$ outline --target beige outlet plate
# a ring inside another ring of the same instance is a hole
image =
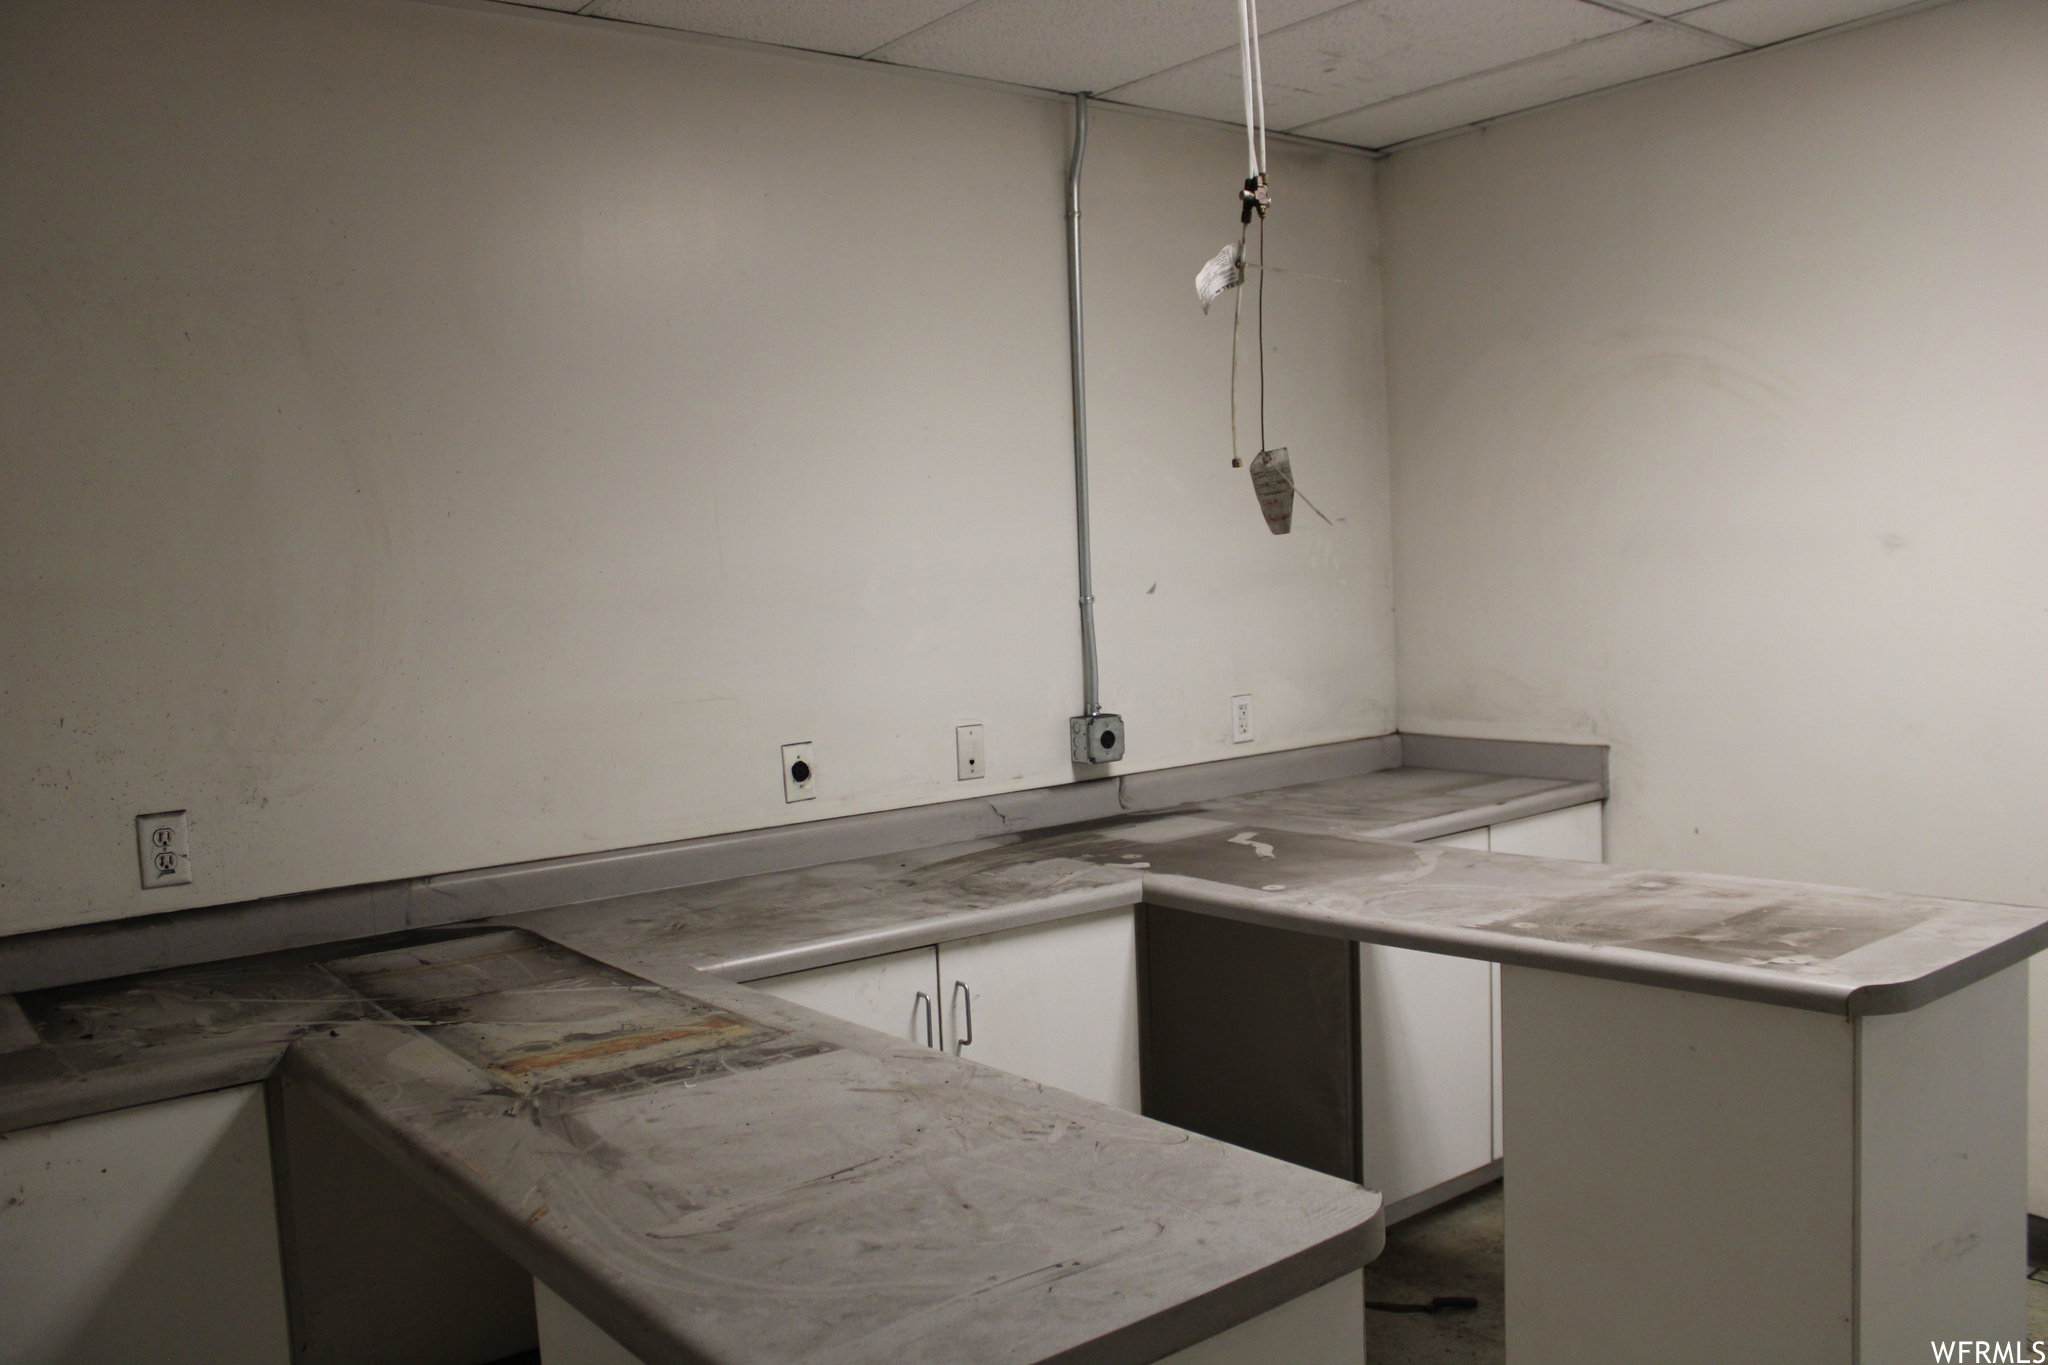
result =
[[[140,815],[136,822],[141,884],[144,890],[192,883],[188,814],[181,810]]]

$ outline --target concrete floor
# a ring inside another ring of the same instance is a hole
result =
[[[1365,1270],[1367,1301],[1425,1303],[1437,1296],[1468,1295],[1481,1300],[1476,1310],[1421,1314],[1367,1313],[1368,1365],[1505,1365],[1502,1185],[1497,1182],[1390,1228],[1385,1252]],[[2048,1343],[2048,1267],[2029,1274],[2027,1284],[2030,1337]]]
[[[1424,1314],[1367,1313],[1367,1355],[1370,1365],[1503,1365],[1505,1354],[1503,1312],[1503,1211],[1501,1183],[1496,1182],[1389,1228],[1385,1252],[1365,1270],[1367,1302],[1426,1303],[1438,1296],[1467,1295],[1480,1300],[1478,1309]]]

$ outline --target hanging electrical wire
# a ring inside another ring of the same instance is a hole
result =
[[[1239,193],[1240,233],[1236,242],[1227,244],[1201,268],[1196,277],[1196,296],[1205,313],[1223,292],[1234,289],[1230,373],[1230,421],[1231,467],[1244,467],[1238,436],[1238,368],[1246,270],[1258,271],[1254,306],[1254,331],[1258,354],[1257,377],[1258,451],[1249,464],[1254,490],[1269,529],[1275,534],[1288,534],[1296,491],[1287,449],[1267,446],[1265,310],[1265,221],[1272,202],[1267,175],[1267,134],[1257,0],[1238,0],[1240,75],[1243,88],[1247,142],[1247,174]],[[1254,218],[1258,225],[1256,262],[1247,258]],[[1322,520],[1329,520],[1304,497],[1302,501]]]

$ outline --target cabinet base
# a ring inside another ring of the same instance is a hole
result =
[[[1483,1166],[1387,1205],[1384,1212],[1388,1227],[1503,1178],[1504,1160],[1497,1159]]]

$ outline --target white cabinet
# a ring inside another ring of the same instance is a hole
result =
[[[1392,1206],[1492,1162],[1494,1040],[1491,971],[1488,962],[1374,945],[1359,945],[1361,1177]]]
[[[290,1352],[262,1087],[248,1085],[0,1135],[0,1360],[9,1365],[286,1365]]]
[[[1500,1057],[1500,976],[1497,964],[1373,945],[1359,945],[1362,1164],[1365,1185],[1380,1190],[1394,1219],[1424,1209],[1441,1196],[1459,1192],[1458,1182],[1503,1157]],[[1601,859],[1603,803],[1593,802],[1422,842],[1446,847],[1592,861]]]
[[[941,1026],[948,1047],[960,1055],[1077,1094],[1135,1112],[1140,1108],[1137,961],[1133,911],[1127,908],[941,944],[937,952],[945,1003]]]
[[[759,990],[898,1037],[933,1045],[1066,1091],[1134,1111],[1139,1108],[1137,969],[1133,910],[1122,908],[746,983]]]
[[[939,975],[935,949],[925,947],[748,982],[748,986],[841,1019],[868,1027],[892,1036],[936,1047],[940,1041],[938,1017]]]
[[[1604,802],[1594,802],[1494,825],[1487,832],[1490,852],[1596,862],[1604,860]],[[1492,1049],[1492,1146],[1495,1159],[1503,1158],[1501,1054],[1500,1028],[1501,1006],[1501,970],[1499,964],[1489,964],[1491,981]]]
[[[1574,860],[1601,861],[1604,855],[1603,824],[1604,802],[1593,802],[1494,825],[1488,830],[1491,852]]]

